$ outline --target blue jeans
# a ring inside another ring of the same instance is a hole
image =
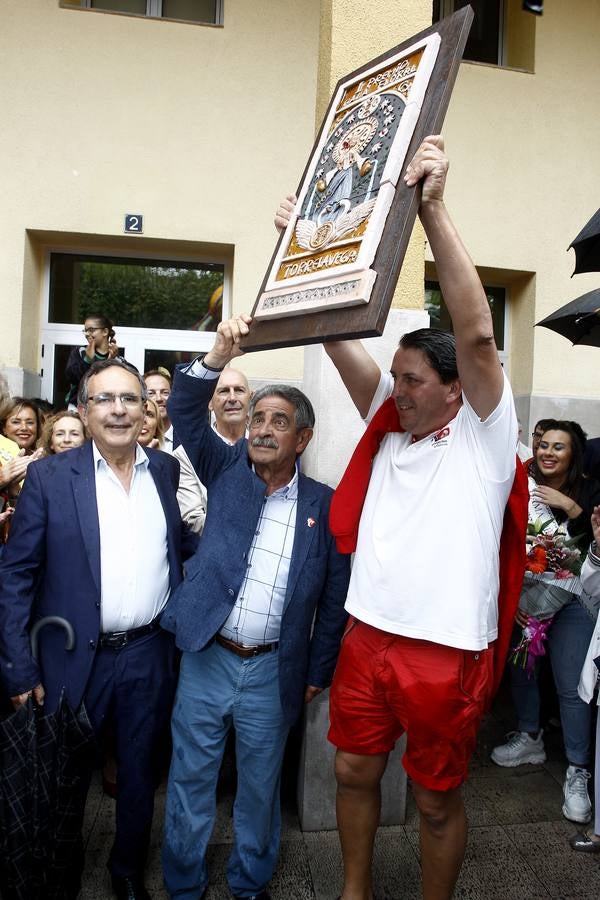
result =
[[[276,867],[279,850],[281,823],[279,791],[282,762],[289,726],[284,720],[279,698],[278,653],[274,651],[244,660],[216,643],[201,652],[183,654],[172,723],[173,753],[167,791],[163,853],[163,869],[166,888],[171,897],[198,900],[208,882],[206,852],[215,820],[217,779],[229,729],[234,725],[236,738],[237,789],[233,813],[235,843],[227,868],[227,878],[232,894],[250,898],[265,888]]]
[[[591,707],[578,696],[577,689],[581,671],[594,628],[594,621],[578,600],[573,599],[557,613],[548,633],[547,646],[558,696],[565,751],[569,764],[587,766],[590,762],[591,733]],[[535,734],[540,729],[540,698],[536,674],[529,679],[525,670],[510,663],[509,667],[513,700],[517,711],[518,730]],[[517,626],[513,633],[513,647],[521,638],[521,629]]]

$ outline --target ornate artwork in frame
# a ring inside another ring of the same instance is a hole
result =
[[[400,175],[424,137],[440,131],[473,17],[469,5],[339,80],[297,192],[298,202],[287,228],[281,235],[252,313],[254,320],[250,334],[241,342],[244,351],[382,334],[418,207],[419,188],[407,188]]]

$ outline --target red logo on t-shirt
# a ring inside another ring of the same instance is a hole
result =
[[[436,443],[444,438],[448,437],[450,433],[449,427],[445,427],[436,433],[433,437],[433,442]]]

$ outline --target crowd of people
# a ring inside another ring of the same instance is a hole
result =
[[[498,358],[486,294],[443,204],[447,162],[439,137],[426,139],[404,175],[408,186],[422,183],[420,213],[455,334],[425,328],[403,335],[388,372],[382,372],[359,341],[330,342],[324,346],[367,428],[336,491],[304,475],[299,461],[313,434],[316,418],[310,399],[295,387],[274,383],[252,392],[245,375],[233,365],[253,321],[245,314],[220,323],[210,352],[172,373],[161,367],[142,374],[118,354],[113,323],[100,313],[85,316],[85,344],[68,357],[65,409],[44,411],[36,400],[5,395],[0,410],[0,477],[2,540],[0,567],[0,673],[6,701],[54,709],[63,693],[74,708],[84,704],[95,735],[116,766],[115,836],[108,865],[117,898],[148,898],[143,877],[156,790],[169,731],[172,743],[162,853],[165,886],[171,898],[204,898],[210,881],[205,855],[214,823],[218,773],[229,734],[234,732],[237,780],[233,819],[235,842],[226,873],[232,897],[265,900],[277,864],[281,825],[279,789],[286,738],[305,704],[331,685],[329,740],[336,746],[337,816],[344,866],[341,900],[372,900],[371,863],[380,807],[380,784],[391,748],[404,732],[408,738],[403,760],[419,810],[423,896],[428,900],[451,897],[465,853],[467,826],[461,790],[480,726],[504,672],[510,683],[517,727],[491,754],[499,767],[545,762],[538,677],[545,640],[554,678],[567,763],[562,813],[585,827],[594,813],[588,787],[594,764],[592,713],[600,655],[600,483],[594,479],[594,442],[572,421],[545,419],[535,424],[531,452],[521,443],[512,393]],[[595,822],[570,840],[575,851],[600,852],[600,739],[596,738]],[[56,623],[41,630],[37,659],[30,653],[29,625],[48,615],[69,620],[77,637],[70,651]],[[77,897],[84,860],[79,852],[64,897]],[[295,206],[291,197],[277,208],[276,226],[284,227]]]

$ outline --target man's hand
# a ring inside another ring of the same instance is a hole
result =
[[[281,201],[275,213],[274,222],[276,229],[281,232],[286,228],[294,211],[297,200],[296,196],[294,194],[290,194]]]
[[[304,700],[305,704],[309,704],[315,697],[323,691],[323,688],[318,687],[309,685],[305,690]]]
[[[16,709],[25,704],[32,695],[34,700],[39,706],[43,706],[44,702],[45,692],[42,684],[40,683],[32,689],[21,694],[10,698],[13,706]]]
[[[225,367],[232,358],[240,356],[243,352],[239,345],[241,338],[249,333],[249,327],[253,318],[243,313],[236,317],[219,323],[217,330],[213,347],[204,357],[204,362],[211,368],[220,369]]]
[[[444,151],[444,142],[441,135],[429,135],[422,143],[407,168],[404,178],[405,183],[409,188],[415,185],[423,179],[421,205],[435,201],[443,202],[444,189],[449,163]]]

